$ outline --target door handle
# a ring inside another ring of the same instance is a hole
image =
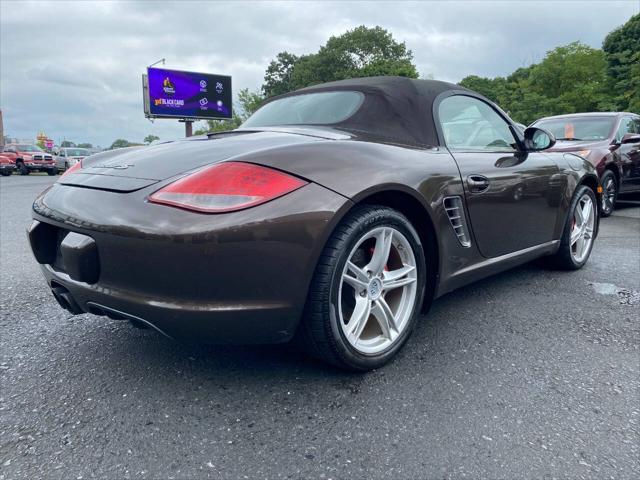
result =
[[[471,175],[467,177],[467,184],[470,192],[476,193],[480,193],[485,191],[490,187],[490,182],[488,178],[484,176],[480,175]]]

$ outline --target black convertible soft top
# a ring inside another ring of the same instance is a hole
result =
[[[456,91],[472,92],[458,85],[434,80],[417,80],[404,77],[380,76],[374,77],[356,78],[326,83],[308,87],[273,98],[268,101],[296,95],[318,92],[342,90],[359,91],[365,95],[365,99],[361,107],[351,116],[342,122],[331,124],[333,127],[378,138],[383,141],[427,147],[439,145],[432,110],[434,99],[443,92]]]

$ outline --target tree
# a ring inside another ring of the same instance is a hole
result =
[[[63,148],[71,147],[75,147],[76,146],[75,143],[70,141],[64,140],[61,144],[60,146]]]
[[[291,82],[291,78],[294,66],[300,57],[285,51],[278,54],[275,60],[271,61],[266,71],[264,78],[264,82],[261,89],[263,94],[266,98],[286,93],[292,90]]]
[[[76,145],[78,146],[76,147],[81,148],[93,148],[93,145],[90,143],[80,143]]]
[[[208,133],[232,130],[237,128],[259,108],[264,100],[264,98],[259,92],[252,92],[247,88],[238,91],[238,98],[239,108],[234,108],[232,119],[228,120],[207,120],[207,127],[200,128],[195,131],[193,135],[200,135]]]
[[[606,62],[602,51],[577,42],[573,42],[565,46],[558,47],[548,53],[541,63],[537,65],[531,70],[530,83],[532,90],[549,98],[555,98],[559,106],[563,105],[557,113],[571,113],[598,110],[599,104],[605,100],[607,81]]]
[[[112,144],[109,149],[114,150],[112,149],[125,148],[131,146],[132,144],[128,141],[124,139],[116,139]]]
[[[392,75],[418,78],[418,73],[413,62],[413,55],[404,42],[397,42],[388,31],[378,26],[371,28],[360,26],[339,36],[333,36],[315,53],[298,57],[287,52],[282,52],[270,63],[265,75],[262,91],[266,98],[315,84],[349,78],[386,75]]]
[[[149,144],[155,141],[160,139],[161,138],[155,135],[151,134],[145,137],[143,141],[145,142],[143,143]]]
[[[640,13],[630,18],[625,24],[609,33],[603,43],[603,50],[605,54],[608,74],[610,78],[610,86],[614,93],[617,109],[639,112],[638,107],[640,103],[640,90],[638,83],[638,64],[640,60]]]
[[[612,98],[608,90],[607,70],[603,52],[577,42],[551,49],[540,63],[518,69],[505,78],[497,77],[492,79],[475,76],[467,76],[459,83],[464,87],[477,91],[497,103],[516,121],[528,124],[543,116],[567,113],[607,110],[613,109]]]

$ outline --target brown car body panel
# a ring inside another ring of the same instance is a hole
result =
[[[433,240],[434,285],[429,297],[436,297],[471,282],[557,250],[573,193],[580,183],[597,186],[594,169],[584,159],[567,153],[452,153],[444,146],[402,145],[360,132],[348,131],[327,126],[284,126],[249,129],[130,150],[108,152],[92,156],[82,169],[67,175],[35,200],[29,236],[34,253],[59,303],[74,312],[84,311],[145,322],[173,338],[219,343],[282,342],[292,338],[303,312],[309,286],[322,251],[333,230],[356,204],[390,202],[419,224],[424,246]],[[310,182],[302,188],[264,204],[244,210],[222,214],[201,214],[147,202],[149,195],[178,178],[211,163],[233,160],[253,163],[288,172]],[[460,244],[443,205],[446,197],[461,197],[469,224],[470,246]],[[491,190],[476,194],[468,191],[466,179],[472,170],[492,178]],[[80,281],[77,259],[86,260],[86,268],[96,279]],[[64,242],[69,232],[75,232],[87,241]],[[83,249],[93,252],[84,258]]]

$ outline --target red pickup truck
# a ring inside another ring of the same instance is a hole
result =
[[[4,146],[0,154],[9,158],[13,161],[18,172],[22,175],[28,175],[30,172],[39,171],[45,172],[50,175],[56,175],[58,171],[57,167],[52,155],[45,152],[36,145],[16,144],[10,144]]]

